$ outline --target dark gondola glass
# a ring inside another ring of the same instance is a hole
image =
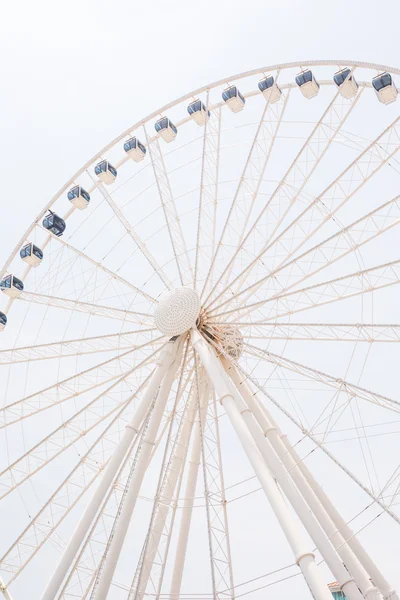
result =
[[[245,99],[236,86],[230,86],[222,92],[222,98],[232,112],[236,113],[242,110],[245,104]]]
[[[259,81],[258,86],[261,92],[263,92],[270,88],[274,86],[275,80],[274,82],[274,77],[271,75]]]
[[[372,79],[372,85],[375,91],[380,102],[384,104],[389,104],[397,99],[398,91],[390,73],[386,72],[377,76]]]
[[[44,228],[48,230],[52,233],[58,237],[60,237],[63,233],[65,231],[66,225],[64,220],[52,211],[49,211],[49,214],[44,218],[42,223]]]
[[[348,77],[348,80],[352,80],[352,75],[350,75],[351,72],[349,68],[345,68],[335,73],[333,79],[337,86],[341,86],[346,80]]]
[[[232,86],[223,91],[222,96],[222,97],[225,102],[229,100],[230,99],[238,97],[242,100],[243,103],[245,103],[245,99],[236,86]]]
[[[341,95],[346,98],[349,99],[353,97],[357,94],[358,89],[358,85],[356,81],[349,68],[344,68],[334,74],[333,78],[334,82],[338,88]]]
[[[124,144],[124,148],[125,152],[129,152],[131,150],[139,148],[144,154],[146,153],[146,149],[144,145],[135,137],[128,139]]]
[[[377,92],[378,92],[384,88],[392,85],[392,78],[390,74],[386,72],[386,73],[380,75],[374,78],[373,77],[372,84],[374,88]]]
[[[273,103],[280,99],[281,94],[281,90],[275,82],[273,75],[268,75],[263,79],[258,82],[258,87],[268,102]]]
[[[87,207],[90,201],[90,197],[89,193],[80,186],[74,186],[67,194],[68,199],[79,209],[83,209]]]
[[[313,78],[311,70],[306,70],[296,76],[295,80],[298,86],[302,86],[308,82],[312,82]]]
[[[110,184],[114,182],[117,176],[117,171],[113,165],[112,165],[108,161],[104,160],[100,162],[95,166],[95,173],[104,184]]]
[[[193,102],[186,108],[190,116],[198,112],[206,112],[209,117],[210,115],[210,111],[207,111],[206,107],[203,102],[199,101],[201,100],[197,100]]]
[[[194,100],[187,108],[188,113],[193,120],[199,125],[204,125],[206,121],[210,116],[210,112],[201,100]]]
[[[14,298],[20,295],[24,288],[22,281],[15,276],[11,274],[4,276],[0,283],[0,290],[10,297]]]
[[[177,133],[177,129],[176,126],[167,118],[165,117],[157,121],[155,125],[155,129],[158,133],[166,129],[171,128],[174,133]]]
[[[20,256],[23,260],[28,259],[36,259],[35,262],[39,261],[40,262],[43,258],[43,251],[38,247],[32,243],[31,242],[26,244],[21,248],[20,252]]]
[[[109,172],[116,177],[117,175],[117,170],[107,161],[102,161],[96,165],[95,170],[96,175],[102,175],[100,174],[105,173]]]
[[[129,138],[124,144],[124,149],[127,154],[137,162],[143,160],[145,156],[147,151],[145,147],[136,137]]]
[[[318,94],[319,89],[319,85],[310,69],[306,69],[298,74],[295,78],[297,84],[304,97],[308,99],[312,98]]]
[[[7,316],[2,312],[0,312],[0,331],[4,329],[7,323]]]
[[[159,119],[155,124],[155,129],[166,142],[169,142],[176,138],[177,133],[177,129],[175,125],[171,122],[169,118],[165,117]]]

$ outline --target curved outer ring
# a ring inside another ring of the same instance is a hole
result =
[[[18,242],[16,246],[6,262],[3,266],[0,272],[0,279],[2,278],[23,243],[30,234],[41,217],[54,203],[74,182],[78,177],[106,152],[134,130],[173,107],[201,93],[232,81],[236,81],[251,76],[261,74],[265,72],[287,69],[296,67],[301,69],[305,67],[322,66],[337,66],[342,65],[372,69],[379,71],[387,71],[392,74],[400,75],[400,68],[395,68],[379,64],[357,61],[333,60],[314,60],[310,61],[304,61],[284,63],[267,66],[247,71],[219,80],[195,90],[165,105],[134,124],[123,132],[103,148],[80,168],[60,189],[40,212],[37,217]]]

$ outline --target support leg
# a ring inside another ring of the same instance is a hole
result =
[[[54,600],[59,589],[72,563],[107,492],[130,445],[150,407],[155,394],[169,366],[173,363],[182,342],[179,339],[169,345],[165,351],[160,357],[156,368],[142,400],[131,421],[126,427],[124,434],[116,448],[88,505],[85,510],[81,519],[75,529],[47,586],[41,600]]]
[[[195,494],[201,453],[201,431],[204,427],[208,405],[206,400],[204,402],[205,395],[202,394],[200,401],[200,414],[194,430],[194,439],[189,464],[189,468],[184,496],[184,505],[182,509],[181,519],[174,567],[173,571],[170,595],[172,600],[178,600],[180,593],[189,534]],[[209,389],[207,385],[206,397],[208,398]]]
[[[351,550],[308,483],[298,467],[295,461],[287,449],[276,426],[272,421],[268,413],[263,411],[254,395],[232,364],[226,359],[221,359],[227,372],[230,376],[261,429],[297,486],[301,494],[334,546],[349,571],[353,576],[358,586],[366,598],[373,600],[377,600],[380,596],[377,590],[369,579],[367,573]]]
[[[149,423],[142,442],[137,463],[131,480],[128,485],[127,491],[121,508],[117,515],[117,520],[113,536],[107,550],[103,565],[101,567],[92,592],[92,600],[106,600],[126,535],[143,479],[150,460],[151,453],[161,421],[172,384],[181,361],[182,344],[180,343],[177,355],[173,363],[166,362],[165,369],[167,371],[161,385]],[[154,398],[154,392],[151,397]]]
[[[229,419],[255,472],[288,541],[295,555],[296,560],[313,595],[316,600],[332,600],[330,592],[317,567],[314,555],[306,546],[291,513],[282,497],[273,477],[258,449],[237,407],[231,385],[227,376],[218,360],[210,350],[209,346],[196,330],[192,330],[192,341],[214,386],[221,403],[225,409]]]

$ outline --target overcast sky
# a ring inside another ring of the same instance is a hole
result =
[[[129,126],[166,103],[194,89],[231,74],[282,62],[333,59],[342,64],[360,60],[400,67],[399,0],[304,0],[300,2],[293,0],[206,0],[191,2],[181,0],[136,2],[131,0],[69,0],[63,3],[56,0],[12,0],[2,5],[0,16],[1,83],[0,108],[2,194],[1,200],[0,264],[4,263],[17,242],[42,208],[83,163]]]
[[[221,77],[278,62],[325,58],[362,60],[398,66],[400,45],[398,31],[399,3],[395,0],[355,0],[319,1],[204,0],[200,2],[168,1],[136,2],[132,0],[70,0],[66,2],[17,0],[3,3],[0,25],[1,72],[0,115],[1,123],[2,221],[3,229],[0,238],[0,262],[4,262],[15,242],[48,200],[83,163],[121,131],[151,111],[182,94]]]

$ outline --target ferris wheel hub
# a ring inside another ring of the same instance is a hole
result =
[[[182,334],[189,330],[196,322],[200,313],[200,299],[196,291],[192,289],[184,287],[180,287],[167,292],[162,296],[155,312],[155,324],[158,330],[166,335],[173,336]]]

